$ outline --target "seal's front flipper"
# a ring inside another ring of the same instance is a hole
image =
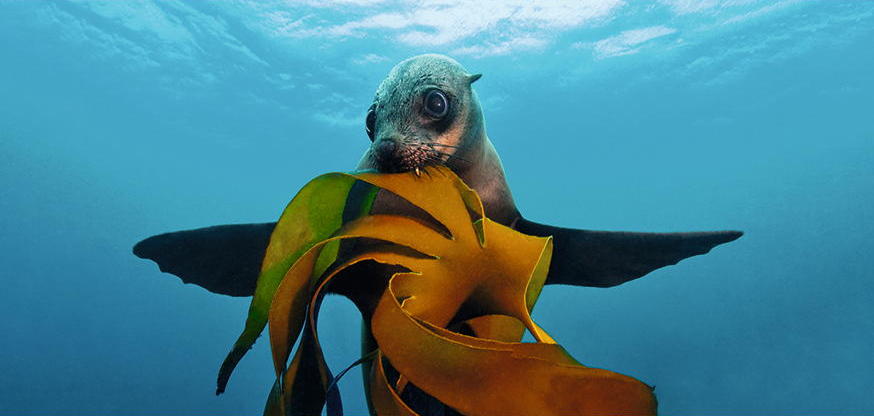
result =
[[[564,284],[581,286],[610,287],[641,277],[654,270],[665,266],[672,265],[686,258],[707,253],[715,246],[732,241],[744,234],[739,231],[694,232],[682,233],[655,233],[621,232],[581,230],[556,227],[536,223],[520,218],[514,228],[523,233],[540,236],[554,236],[554,250],[546,284]]]
[[[215,293],[233,296],[251,296],[254,292],[262,261],[275,223],[223,225],[156,235],[141,241],[134,246],[133,251],[138,257],[155,261],[163,272],[174,274],[179,277],[186,283],[193,283]]]

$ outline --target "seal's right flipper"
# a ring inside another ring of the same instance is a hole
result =
[[[741,231],[732,231],[669,233],[615,232],[571,229],[551,226],[535,223],[521,218],[514,227],[522,233],[540,236],[554,236],[554,251],[546,284],[564,284],[580,286],[607,287],[615,286],[643,276],[652,271],[662,267],[675,264],[686,258],[707,253],[715,246],[732,241],[743,235]]]
[[[134,246],[133,251],[138,257],[155,261],[158,265],[161,271],[173,274],[181,278],[183,282],[196,284],[214,293],[236,296],[250,296],[254,293],[262,261],[275,223],[223,225],[156,235],[141,241]]]

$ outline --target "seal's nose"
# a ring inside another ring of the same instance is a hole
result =
[[[375,146],[375,150],[378,155],[383,158],[390,158],[396,153],[398,146],[397,140],[393,138],[389,137],[387,138],[382,138],[377,142]]]
[[[372,150],[374,155],[378,170],[382,172],[397,172],[401,171],[401,165],[403,164],[402,149],[403,144],[399,139],[393,136],[383,136],[374,142]]]

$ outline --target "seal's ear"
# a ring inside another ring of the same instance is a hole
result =
[[[482,74],[473,74],[468,76],[468,80],[470,84],[471,84],[476,81],[482,77]]]

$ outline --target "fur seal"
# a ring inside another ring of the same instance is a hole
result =
[[[429,164],[445,164],[481,195],[487,217],[524,233],[554,238],[554,252],[546,284],[562,284],[596,287],[612,287],[643,276],[656,269],[676,263],[686,258],[707,253],[715,246],[735,240],[744,233],[737,231],[662,233],[596,231],[555,227],[527,220],[517,211],[499,156],[487,135],[481,106],[472,85],[481,75],[468,73],[457,61],[445,56],[430,54],[409,58],[397,64],[379,86],[365,118],[365,131],[372,142],[358,164],[358,169],[375,169],[382,172],[416,171]],[[234,296],[251,296],[254,292],[261,261],[275,223],[224,225],[155,235],[134,245],[133,252],[139,257],[156,261],[161,271],[177,275],[186,283],[194,283],[216,293]],[[399,210],[400,202],[380,194],[374,205],[374,212]]]
[[[654,270],[709,251],[715,246],[738,239],[743,232],[730,231],[679,233],[653,233],[594,231],[556,227],[529,221],[519,213],[506,180],[501,160],[487,134],[481,106],[472,85],[481,75],[468,73],[458,62],[445,56],[429,54],[417,56],[398,63],[379,86],[365,118],[365,131],[371,143],[356,167],[360,170],[371,169],[388,173],[414,171],[417,175],[424,166],[441,164],[450,168],[480,195],[487,217],[524,233],[554,238],[554,249],[546,284],[563,284],[598,287],[612,287],[640,277]],[[134,246],[134,255],[155,261],[162,271],[177,275],[186,283],[194,283],[216,293],[234,296],[251,296],[254,292],[261,262],[275,223],[215,226],[148,237]],[[413,386],[404,391],[403,399],[421,414],[457,414]],[[398,213],[414,216],[422,215],[407,202],[392,194],[380,191],[373,204],[372,213]],[[368,287],[336,287],[338,293],[380,293],[378,279],[344,279]],[[355,273],[386,275],[383,265],[364,263]],[[364,353],[375,349],[375,342],[365,324],[362,343]],[[363,299],[357,305],[367,322],[375,299]]]

